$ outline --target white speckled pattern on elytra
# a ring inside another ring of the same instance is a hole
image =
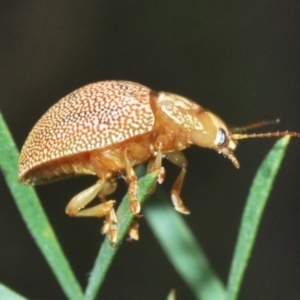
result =
[[[125,81],[104,81],[85,86],[75,91],[63,98],[46,112],[31,131],[21,151],[19,167],[19,177],[21,177],[29,170],[44,163],[63,157],[104,147],[124,141],[130,138],[150,131],[153,127],[155,120],[150,104],[149,99],[151,90],[139,84]]]

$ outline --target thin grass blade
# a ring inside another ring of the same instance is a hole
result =
[[[290,137],[284,137],[277,142],[262,163],[254,179],[252,186],[251,186],[245,209],[242,217],[241,224],[230,270],[228,284],[228,300],[233,300],[237,299],[240,288],[255,240],[262,215],[269,195],[284,155]]]
[[[11,300],[28,300],[28,299],[17,293],[6,286],[0,283],[0,299]]]
[[[172,289],[167,297],[167,300],[176,300],[176,294],[174,289]]]
[[[0,112],[0,167],[9,188],[15,200],[17,206],[30,232],[44,256],[46,260],[56,277],[62,289],[69,299],[79,300],[83,298],[83,293],[60,246],[58,241],[33,188],[27,187],[18,183],[17,175],[19,154],[15,144],[7,126]]]
[[[208,259],[201,248],[193,234],[179,213],[174,210],[174,208],[167,204],[166,198],[159,189],[147,203],[144,209],[145,217],[154,234],[174,267],[193,292],[197,299],[206,300],[220,300],[225,299],[226,293],[225,289],[221,281],[212,268]]]
[[[114,257],[118,250],[123,240],[127,233],[128,229],[130,225],[133,220],[133,216],[130,212],[128,194],[123,198],[117,211],[118,225],[118,238],[115,246],[113,248],[109,243],[107,236],[102,244],[89,279],[88,285],[86,289],[85,296],[85,300],[94,300],[105,278],[107,272],[112,262]],[[142,204],[147,197],[152,186],[157,179],[158,172],[157,171],[150,173],[138,180],[137,200]]]

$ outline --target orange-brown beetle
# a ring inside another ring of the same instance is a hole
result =
[[[162,164],[162,158],[166,158],[182,169],[171,191],[172,200],[176,210],[187,215],[190,211],[185,207],[180,197],[180,192],[186,172],[187,161],[181,151],[194,144],[203,147],[213,149],[229,158],[237,169],[240,165],[234,154],[238,139],[254,137],[277,137],[286,135],[300,136],[297,132],[279,132],[256,134],[244,134],[231,132],[226,125],[219,117],[188,99],[174,94],[163,92],[157,93],[142,85],[126,81],[104,81],[85,86],[75,91],[62,99],[47,111],[31,131],[22,149],[19,164],[19,181],[31,185],[35,185],[56,179],[78,174],[90,174],[97,175],[99,180],[92,186],[73,197],[66,208],[67,214],[71,216],[105,216],[106,220],[102,229],[102,233],[108,233],[110,241],[113,245],[117,239],[116,219],[113,200],[106,200],[106,196],[112,193],[116,188],[119,173],[125,172],[125,179],[130,182],[128,191],[130,196],[130,209],[133,214],[139,214],[140,206],[136,199],[137,177],[134,170],[135,166],[148,161],[148,172],[157,169],[162,169],[158,181],[162,183],[164,171]],[[98,194],[102,202],[94,207],[83,209],[87,204],[94,199]],[[264,125],[264,121],[242,129],[247,129]]]

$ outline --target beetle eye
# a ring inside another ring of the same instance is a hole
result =
[[[218,130],[217,137],[216,141],[217,141],[218,146],[221,146],[225,144],[226,140],[226,133],[224,129],[223,128],[219,128]]]

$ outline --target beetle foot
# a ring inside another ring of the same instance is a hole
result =
[[[141,208],[141,207],[140,203],[136,200],[130,200],[130,212],[135,215],[136,215],[140,212]]]
[[[102,228],[101,229],[101,233],[103,234],[107,234],[111,246],[115,246],[117,239],[117,219],[114,208],[109,212],[110,213],[106,215],[104,224]]]
[[[143,215],[136,215],[133,220],[129,227],[128,232],[129,237],[128,237],[127,241],[135,241],[139,240],[139,219],[143,217]]]
[[[160,185],[161,184],[164,182],[165,178],[166,172],[164,167],[160,167],[157,179],[157,181]]]
[[[180,197],[176,191],[172,191],[171,193],[171,197],[175,210],[183,214],[190,214],[190,210],[185,207]]]

